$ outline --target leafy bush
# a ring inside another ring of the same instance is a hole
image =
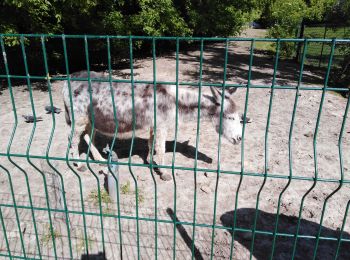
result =
[[[79,1],[71,0],[2,0],[0,4],[0,33],[12,33],[63,34],[130,35],[163,36],[230,36],[238,34],[245,23],[249,21],[257,6],[256,0],[242,0],[238,1],[220,0],[205,0],[201,1],[195,0],[136,0],[130,1],[122,0],[118,1],[110,0],[83,0]],[[80,40],[67,42],[70,56],[76,56],[71,59],[74,64],[70,64],[72,71],[84,68],[85,60],[78,55],[84,47]],[[15,37],[4,37],[9,59],[20,60],[22,55],[18,47],[19,39]],[[48,56],[50,63],[50,68],[55,67],[61,57],[59,54],[62,50],[62,42],[56,42],[47,47]],[[113,59],[127,55],[127,41],[112,40],[111,45]],[[106,51],[105,44],[97,43],[90,41],[89,47],[92,51],[90,58],[100,61]],[[135,55],[149,53],[149,42],[143,41],[134,41]],[[25,39],[27,48],[34,53],[40,53],[41,49],[40,43],[34,43],[34,40]],[[31,64],[32,73],[39,72],[44,70],[37,64]],[[14,64],[11,69],[15,71],[21,70],[23,66],[18,66]],[[158,48],[168,49],[169,45],[164,44],[156,49],[162,51]]]
[[[324,20],[327,14],[336,1],[334,0],[277,0],[273,1],[267,1],[265,5],[262,6],[262,22],[270,27],[268,35],[269,37],[278,38],[295,38],[299,28],[303,21],[311,21],[315,22]],[[281,43],[281,54],[288,57],[292,56],[294,53],[295,47],[293,43]]]
[[[272,5],[271,21],[274,22],[268,33],[269,37],[278,38],[295,38],[296,30],[305,14],[306,6],[304,0],[294,0],[290,1],[278,0]],[[292,56],[294,52],[295,47],[293,43],[287,42],[289,43],[283,42],[281,45],[281,54],[288,57]]]
[[[227,1],[214,0],[210,1],[182,0],[144,0],[124,1],[102,0],[85,0],[81,1],[67,0],[3,0],[0,6],[0,33],[38,33],[57,34],[64,33],[69,34],[73,33],[86,34],[122,34],[164,36],[162,35],[183,36],[199,35],[206,36],[225,36],[237,34],[244,23],[248,21],[256,6],[255,0]]]

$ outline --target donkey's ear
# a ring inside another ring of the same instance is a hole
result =
[[[213,97],[215,101],[215,102],[220,104],[221,100],[221,95],[222,95],[221,91],[216,88],[212,87],[210,87],[210,89],[212,93]]]
[[[226,89],[226,93],[229,95],[230,95],[234,94],[237,90],[237,88],[235,87],[230,87]]]

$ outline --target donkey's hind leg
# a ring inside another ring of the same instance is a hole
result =
[[[167,130],[166,126],[158,126],[156,130],[156,135],[154,135],[154,130],[152,127],[150,131],[150,136],[148,144],[149,146],[149,162],[151,157],[153,142],[154,137],[155,139],[154,152],[157,154],[153,154],[153,162],[155,162],[160,165],[164,166],[165,164],[165,154],[166,148],[165,143],[166,145]],[[167,181],[172,179],[171,174],[167,172],[168,170],[164,168],[160,169],[159,170],[160,178],[163,180]]]

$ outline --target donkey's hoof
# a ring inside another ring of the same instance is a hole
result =
[[[169,174],[164,174],[164,173],[160,175],[161,180],[166,181],[170,181],[172,178],[173,177]]]

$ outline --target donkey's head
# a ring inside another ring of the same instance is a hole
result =
[[[242,136],[242,130],[241,117],[237,111],[237,107],[233,99],[233,95],[237,88],[226,88],[225,91],[223,112],[222,119],[221,134],[229,141],[234,144],[238,144],[241,140]],[[220,126],[220,118],[222,98],[222,92],[215,88],[211,87],[212,97],[211,99],[214,103],[212,114],[213,115],[212,119],[216,130],[219,134]]]

